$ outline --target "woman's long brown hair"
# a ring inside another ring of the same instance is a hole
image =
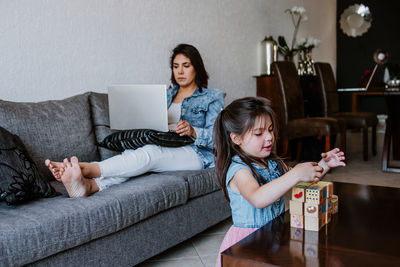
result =
[[[209,76],[206,70],[201,56],[198,50],[194,46],[187,44],[180,44],[174,48],[171,55],[170,59],[171,77],[171,81],[173,85],[177,85],[173,71],[173,62],[175,58],[178,54],[182,54],[189,58],[193,67],[194,67],[196,74],[195,78],[195,82],[201,93],[203,87],[207,89]]]

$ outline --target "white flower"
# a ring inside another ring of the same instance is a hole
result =
[[[305,38],[304,37],[300,39],[298,43],[298,46],[305,49],[317,47],[320,43],[320,40],[317,39],[313,37],[309,37]]]
[[[289,11],[294,14],[301,15],[305,13],[306,11],[304,7],[299,7],[295,6]]]
[[[311,42],[314,47],[318,46],[320,44],[320,40],[310,37],[312,38],[312,41]]]
[[[279,52],[284,55],[284,56],[289,58],[290,56],[291,58],[300,50],[295,47],[297,43],[296,39],[299,28],[302,21],[306,21],[308,19],[306,15],[305,14],[306,11],[304,7],[299,7],[295,6],[290,9],[286,9],[284,13],[288,13],[291,15],[291,19],[294,27],[293,35],[291,45],[289,46],[286,42],[285,38],[283,36],[279,36],[278,38],[279,48]],[[306,43],[305,39],[302,43]]]
[[[315,47],[318,46],[320,44],[320,40],[316,39],[312,37],[308,37],[307,44],[310,48],[311,46]]]

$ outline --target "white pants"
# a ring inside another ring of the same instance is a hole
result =
[[[156,172],[186,170],[200,170],[204,168],[202,162],[195,151],[189,146],[173,148],[169,147],[163,147],[155,145],[147,145],[135,150],[126,150],[121,154],[110,158],[100,162],[98,162],[101,173],[101,177],[95,179],[100,191],[112,185],[119,184],[129,179],[130,177],[137,176],[150,171]]]

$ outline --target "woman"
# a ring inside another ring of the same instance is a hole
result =
[[[122,183],[130,178],[150,171],[157,172],[183,170],[199,170],[214,166],[213,150],[215,146],[212,133],[215,119],[224,106],[222,93],[217,89],[208,89],[208,76],[199,52],[193,45],[181,44],[174,48],[170,61],[171,73],[171,81],[174,86],[167,91],[168,103],[168,116],[169,124],[176,125],[175,130],[178,134],[190,136],[194,139],[194,144],[176,148],[147,145],[135,150],[126,150],[121,154],[100,162],[79,162],[76,156],[61,162],[53,162],[47,159],[45,163],[53,174],[56,179],[64,184],[70,197],[85,197],[102,190],[112,185]]]

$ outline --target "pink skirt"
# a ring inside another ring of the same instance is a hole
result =
[[[224,238],[221,245],[217,259],[216,266],[216,267],[220,267],[221,265],[221,254],[222,252],[238,242],[255,231],[259,229],[260,228],[243,228],[231,226]]]

